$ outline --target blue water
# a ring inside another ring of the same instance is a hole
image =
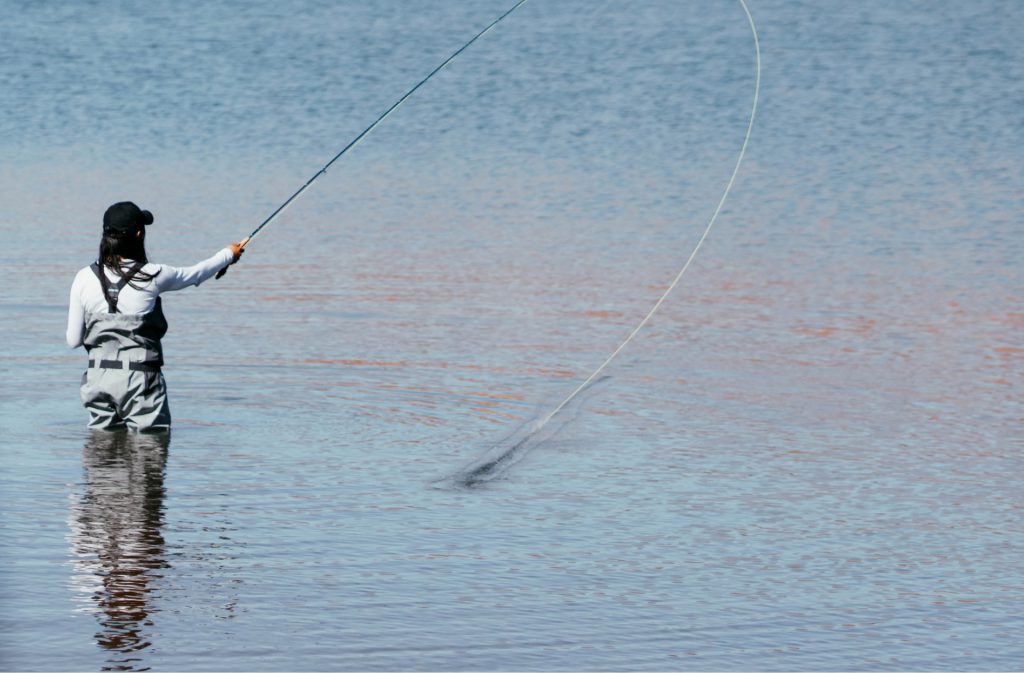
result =
[[[675,295],[594,387],[498,478],[468,489],[449,479],[486,452],[512,445],[594,369],[644,315],[688,256],[723,192],[745,132],[754,86],[754,45],[739,2],[531,0],[431,81],[269,227],[224,279],[167,298],[166,373],[176,427],[167,442],[88,434],[76,391],[85,356],[62,345],[68,288],[75,271],[94,257],[103,209],[130,198],[157,215],[147,242],[152,259],[184,266],[243,236],[415,82],[507,8],[508,2],[193,2],[168,4],[96,0],[86,3],[8,2],[0,16],[0,306],[5,338],[0,353],[0,667],[9,670],[1013,670],[1024,669],[1022,474],[1024,183],[1024,4],[1008,1],[910,3],[752,0],[763,56],[762,100],[746,160],[717,226]]]

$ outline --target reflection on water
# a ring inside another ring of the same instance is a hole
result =
[[[134,670],[139,658],[132,654],[151,646],[152,617],[158,610],[154,605],[162,570],[168,567],[162,530],[164,519],[164,481],[170,433],[140,434],[125,432],[92,432],[83,449],[84,489],[78,501],[73,503],[69,519],[70,537],[75,559],[76,572],[70,581],[81,597],[82,609],[95,613],[99,626],[95,637],[99,646],[111,653],[104,670]]]

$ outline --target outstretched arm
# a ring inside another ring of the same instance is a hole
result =
[[[242,251],[241,242],[229,245],[211,257],[197,264],[187,267],[174,267],[162,265],[160,271],[155,280],[160,292],[165,292],[179,290],[194,285],[199,285],[222,269],[235,262],[240,258]]]

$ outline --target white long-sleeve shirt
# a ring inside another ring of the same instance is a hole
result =
[[[160,264],[148,263],[142,267],[142,271],[155,277],[147,283],[132,281],[142,289],[137,289],[127,283],[121,290],[118,297],[118,311],[125,314],[143,314],[152,311],[158,296],[164,292],[179,290],[193,285],[197,286],[231,263],[234,255],[228,247],[211,257],[190,267],[176,267]],[[109,312],[100,281],[88,265],[78,272],[71,287],[66,338],[69,346],[75,348],[81,345],[84,337],[86,313]],[[113,286],[120,281],[120,277],[111,270],[103,268]],[[123,260],[123,265],[126,269],[134,265],[133,260]]]

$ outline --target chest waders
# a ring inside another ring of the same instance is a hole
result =
[[[123,314],[118,311],[117,304],[119,291],[137,275],[144,263],[134,264],[116,284],[111,284],[98,262],[90,267],[99,279],[110,312],[86,313],[84,344],[89,356],[88,368],[82,378],[81,399],[90,414],[89,428],[110,430],[124,428],[140,431],[162,431],[170,429],[171,419],[165,384],[161,369],[163,362],[161,340],[168,328],[159,296],[152,311],[144,314]]]

